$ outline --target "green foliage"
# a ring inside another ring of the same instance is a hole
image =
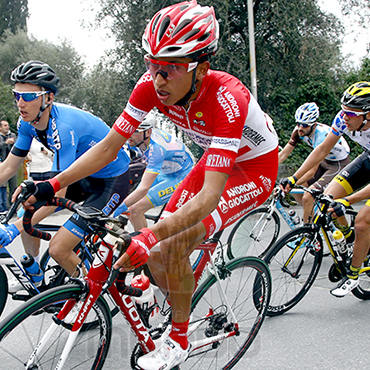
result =
[[[9,85],[3,83],[0,77],[0,102],[1,100],[0,109],[0,120],[7,120],[9,123],[13,132],[16,132],[16,124],[18,116],[18,111],[14,102],[12,91],[12,87]]]
[[[0,38],[7,29],[14,33],[19,29],[27,30],[27,18],[29,17],[28,8],[28,0],[0,0]]]

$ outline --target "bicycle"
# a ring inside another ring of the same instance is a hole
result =
[[[25,301],[45,290],[57,286],[62,285],[68,275],[64,270],[51,259],[47,249],[42,255],[40,259],[40,267],[44,274],[44,278],[41,285],[37,287],[14,256],[9,251],[5,246],[0,249],[0,315],[2,314],[7,302],[9,294],[14,301]],[[29,196],[29,190],[25,185],[17,200],[12,205],[7,213],[0,223],[6,225],[16,212],[20,203]],[[87,239],[81,242],[76,246],[75,251],[88,267],[91,263],[93,258],[88,247],[86,247]],[[20,291],[13,293],[8,292],[8,278],[4,269],[5,267],[24,288]],[[36,226],[41,230],[52,232],[58,231],[59,225],[40,225]],[[30,184],[30,181],[25,184]]]
[[[352,247],[347,245],[345,253],[340,252],[333,238],[334,229],[328,209],[333,201],[332,197],[324,194],[315,189],[309,189],[301,186],[301,188],[310,193],[319,205],[312,224],[306,224],[286,233],[265,256],[264,260],[269,266],[273,283],[273,289],[267,315],[274,316],[282,314],[293,308],[307,293],[313,284],[320,269],[323,257],[323,236],[333,260],[333,264],[329,270],[328,277],[331,282],[338,282],[346,275],[348,265],[352,256]],[[351,292],[358,298],[366,300],[370,298],[370,266],[368,260],[360,271],[360,285]],[[353,226],[357,212],[348,208],[347,215],[349,225]]]
[[[281,223],[278,211],[281,217],[292,230],[299,226],[292,218],[288,211],[284,208],[289,208],[290,204],[285,201],[285,193],[277,187],[273,193],[270,203],[253,210],[238,221],[230,234],[229,234],[227,255],[229,259],[240,257],[247,255],[254,255],[263,258],[270,247],[275,244],[279,236],[281,228]],[[295,194],[304,194],[303,190],[294,188],[291,193]]]
[[[70,201],[54,199],[52,205],[57,204],[72,210],[88,221],[93,235],[97,236],[101,242],[99,250],[85,279],[70,279],[70,283],[46,291],[31,299],[13,312],[0,324],[0,349],[1,357],[10,369],[24,363],[24,369],[102,369],[109,349],[112,333],[112,318],[107,299],[118,308],[139,341],[132,351],[130,362],[132,369],[137,369],[137,359],[143,354],[152,351],[165,334],[170,322],[168,313],[162,309],[161,314],[164,318],[156,327],[149,329],[149,323],[145,326],[145,315],[154,308],[150,306],[145,312],[138,310],[131,297],[141,293],[127,285],[120,294],[114,281],[118,271],[110,268],[130,242],[130,238],[117,224],[118,220],[104,215],[100,211],[90,207],[81,207]],[[221,231],[200,245],[201,252],[194,273],[197,287],[192,300],[192,311],[188,334],[192,347],[189,357],[181,367],[187,369],[231,369],[240,359],[250,346],[262,325],[269,302],[271,284],[269,271],[265,263],[257,257],[245,257],[226,262],[224,246],[220,241]],[[77,315],[72,320],[73,326],[67,318],[73,307],[77,307]],[[32,234],[44,237],[43,233],[29,228],[25,224],[25,229]],[[27,210],[24,219],[32,217]],[[94,322],[93,330],[89,325]]]

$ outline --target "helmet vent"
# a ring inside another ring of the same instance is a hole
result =
[[[169,24],[170,26],[171,21],[170,17],[166,16],[161,25],[160,31],[158,36],[158,40],[161,40],[163,37],[168,28]]]
[[[193,21],[189,19],[188,20],[184,20],[183,22],[179,24],[173,34],[174,35],[175,35],[179,32],[189,24]]]
[[[154,20],[152,24],[152,26],[151,33],[153,34],[158,22],[160,17],[161,17],[161,14],[158,14],[156,18]]]

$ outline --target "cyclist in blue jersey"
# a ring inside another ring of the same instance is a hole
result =
[[[363,263],[369,264],[370,242],[369,234],[370,226],[370,186],[369,182],[370,160],[370,81],[360,81],[352,85],[343,93],[341,101],[341,109],[333,120],[331,131],[323,142],[310,154],[301,167],[284,185],[285,190],[289,191],[294,185],[297,179],[303,178],[306,171],[316,165],[331,150],[341,137],[345,134],[363,148],[364,152],[343,169],[333,180],[325,190],[325,194],[331,194],[335,200],[333,207],[328,211],[333,211],[333,221],[336,227],[342,231],[349,245],[354,241],[352,260],[347,272],[347,276],[341,281],[337,287],[331,290],[331,294],[337,297],[343,297],[359,285],[359,271]],[[362,200],[367,200],[365,204],[356,217],[354,231],[350,228],[344,216],[347,207]]]
[[[130,220],[136,231],[148,226],[145,217],[145,212],[154,207],[166,204],[173,193],[180,183],[190,171],[194,163],[190,150],[182,143],[170,134],[162,130],[155,129],[156,121],[155,113],[150,112],[141,123],[135,132],[128,140],[129,148],[135,151],[146,159],[147,165],[139,186],[132,192],[116,210],[114,214],[116,216],[124,212],[128,211]]]
[[[293,131],[290,140],[279,154],[279,164],[283,163],[293,151],[299,141],[302,141],[314,149],[324,141],[331,129],[330,127],[318,122],[319,114],[319,107],[313,102],[303,104],[297,109],[295,114],[296,126]],[[341,138],[331,150],[325,158],[302,177],[299,183],[323,191],[336,174],[350,162],[349,155],[350,149],[345,139]],[[299,194],[293,195],[296,200],[303,205],[303,218],[304,224],[308,222],[312,212],[314,200],[307,191],[303,196]]]
[[[58,92],[60,79],[49,65],[38,61],[29,61],[17,67],[11,74],[11,78],[15,85],[13,92],[18,106],[20,117],[17,125],[18,133],[18,138],[6,160],[0,164],[0,183],[5,182],[15,174],[27,155],[33,139],[37,140],[54,153],[52,169],[52,177],[66,169],[85,152],[103,139],[108,133],[110,129],[101,119],[89,113],[68,105],[54,103],[55,96]],[[94,174],[58,191],[57,196],[64,197],[101,209],[107,214],[112,213],[127,195],[129,182],[128,172],[129,158],[122,148],[118,153],[115,160]],[[71,275],[80,273],[80,269],[75,267],[81,262],[72,249],[84,237],[86,226],[85,222],[76,215],[72,215],[51,240],[49,250],[52,257]],[[5,246],[12,242],[14,238],[23,231],[22,220],[18,220],[0,230],[0,245]],[[25,250],[38,260],[39,248],[39,243],[25,244]],[[51,207],[44,207],[35,213],[35,224],[52,212]],[[18,287],[11,287],[12,291],[16,291]]]

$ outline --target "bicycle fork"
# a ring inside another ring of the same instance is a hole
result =
[[[209,337],[199,340],[191,342],[192,346],[189,356],[194,352],[199,349],[203,347],[208,346],[226,339],[233,336],[238,335],[239,331],[238,329],[239,327],[236,317],[226,295],[221,286],[221,280],[219,276],[218,270],[209,250],[207,250],[212,270],[217,282],[218,292],[222,299],[231,317],[233,324],[233,329],[227,332],[219,334],[209,333]],[[202,318],[198,320],[189,326],[188,331],[188,338],[205,322],[217,321],[217,315],[214,311],[212,307],[210,307],[208,313]],[[224,323],[221,321],[217,323],[218,329],[222,329]]]

